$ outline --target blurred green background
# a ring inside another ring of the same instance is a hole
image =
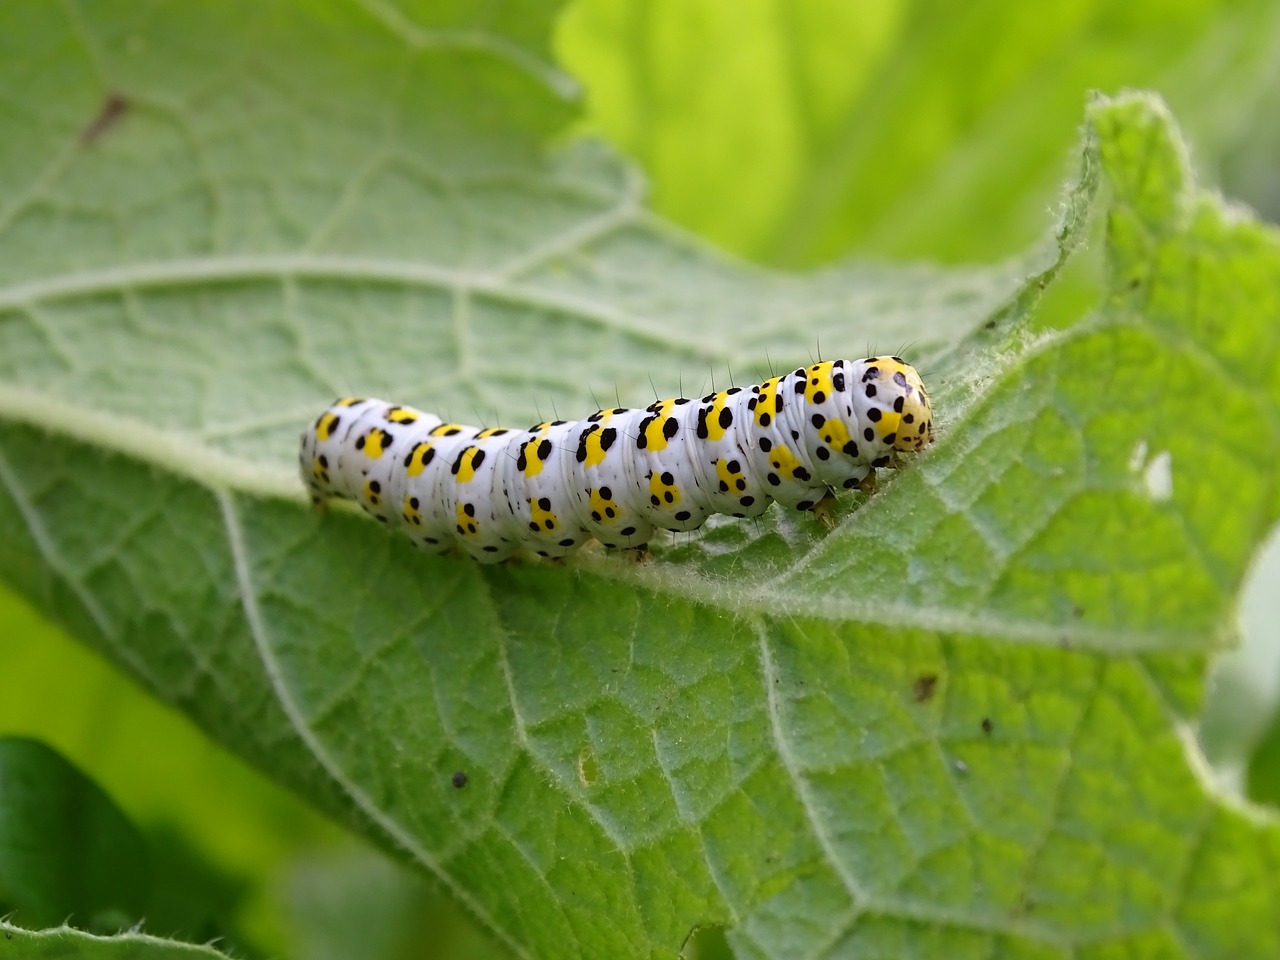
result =
[[[1280,214],[1280,4],[1175,0],[1157,2],[1044,4],[818,0],[578,0],[567,5],[555,43],[562,65],[584,85],[584,113],[566,137],[603,136],[642,167],[650,183],[651,205],[662,215],[730,252],[776,268],[806,268],[846,257],[986,262],[1011,256],[1045,235],[1063,183],[1074,174],[1078,129],[1089,89],[1150,88],[1165,96],[1194,147],[1193,163],[1202,178],[1276,222]],[[187,720],[160,706],[88,652],[35,617],[20,600],[0,590],[0,660],[6,667],[0,734],[24,733],[50,743],[100,784],[149,840],[158,890],[197,890],[198,898],[157,898],[147,928],[202,939],[223,935],[241,956],[405,958],[478,958],[498,955],[460,913],[437,900],[427,885],[345,835],[208,741]],[[1219,671],[1203,740],[1221,775],[1271,802],[1280,796],[1280,728],[1268,730],[1280,681],[1280,590],[1280,552],[1273,545],[1244,604],[1248,644]],[[712,936],[701,956],[719,952]]]
[[[1192,140],[1198,173],[1274,222],[1280,210],[1277,119],[1280,114],[1280,8],[1270,1],[1142,0],[1121,4],[1091,0],[1061,4],[884,0],[844,3],[833,0],[586,0],[568,6],[557,46],[566,67],[585,83],[588,108],[584,129],[602,134],[641,163],[652,182],[657,211],[731,251],[777,266],[806,267],[856,253],[877,258],[927,257],[952,262],[986,261],[1010,255],[1041,236],[1060,186],[1069,177],[1086,91],[1143,88],[1161,93]]]

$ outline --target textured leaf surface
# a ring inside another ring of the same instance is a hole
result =
[[[23,78],[35,53],[0,56],[0,122],[41,118],[3,172],[10,191],[0,239],[0,577],[265,770],[435,876],[517,955],[671,956],[695,924],[723,923],[740,956],[1225,957],[1280,952],[1280,827],[1230,806],[1200,781],[1185,729],[1198,706],[1205,658],[1230,632],[1237,588],[1276,514],[1278,238],[1191,184],[1177,133],[1158,102],[1138,95],[1091,108],[1082,171],[1053,244],[999,270],[848,267],[801,279],[750,271],[713,255],[644,213],[636,177],[599,150],[579,147],[540,161],[535,146],[570,114],[537,38],[550,13],[440,25],[412,10],[195,4],[151,8],[126,30],[100,6],[46,9],[42,66],[77,96],[36,105]],[[357,516],[307,512],[292,469],[298,430],[334,395],[358,388],[467,419],[524,423],[551,409],[570,416],[618,393],[626,402],[768,367],[910,341],[944,414],[941,443],[867,502],[845,501],[835,533],[773,510],[760,524],[727,523],[670,544],[646,567],[591,553],[570,564],[482,569],[459,559],[425,557]],[[1099,169],[1106,184],[1110,287],[1096,310],[1068,328],[1025,341],[1016,332],[1081,236]],[[216,17],[192,51],[190,16]]]
[[[218,960],[228,956],[210,946],[183,944],[139,933],[125,933],[112,936],[98,936],[66,927],[39,931],[26,930],[0,920],[0,956],[14,960],[121,960]]]

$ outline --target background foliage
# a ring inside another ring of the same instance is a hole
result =
[[[651,177],[657,211],[734,251],[782,267],[823,263],[852,251],[880,258],[921,256],[953,261],[989,261],[1014,254],[1047,229],[1060,186],[1072,173],[1086,89],[1156,88],[1168,98],[1193,143],[1200,175],[1276,219],[1278,190],[1270,157],[1276,143],[1276,12],[1267,4],[1127,5],[1078,5],[1055,23],[1005,4],[970,5],[961,17],[926,4],[740,3],[621,4],[581,2],[543,15],[486,22],[481,32],[538,51],[542,31],[554,23],[555,51],[586,92],[587,111],[576,114],[565,97],[566,79],[546,64],[495,76],[450,104],[411,109],[422,90],[462,90],[450,71],[469,71],[465,62],[404,73],[370,95],[431,127],[415,133],[442,148],[423,163],[434,174],[503,169],[536,151],[542,132],[570,122],[613,138]],[[375,137],[360,103],[308,103],[308,80],[327,90],[377,74],[370,52],[388,31],[412,46],[423,10],[354,4],[331,23],[290,15],[258,18],[246,32],[230,5],[63,5],[50,16],[32,1],[7,7],[0,125],[26,138],[0,162],[3,229],[20,238],[31,207],[12,202],[19,187],[49,183],[43,211],[68,212],[7,262],[10,289],[61,267],[68,246],[83,269],[117,262],[119,238],[109,229],[115,176],[135,184],[127,149],[79,174],[66,131],[87,131],[106,93],[123,91],[137,103],[119,122],[159,128],[179,108],[201,104],[222,120],[203,157],[228,174],[220,205],[159,175],[130,237],[129,257],[159,259],[185,249],[191,223],[212,223],[217,243],[251,250],[270,239],[235,232],[261,222],[252,211],[271,206],[283,222],[309,223],[334,165],[365,159],[364,145],[319,158],[287,116],[276,119],[274,142],[257,102],[219,102],[196,81],[293,44],[321,45],[324,55],[293,62],[326,73],[314,78],[264,72],[292,92],[279,100]],[[54,744],[104,787],[147,838],[158,888],[196,894],[150,905],[148,929],[200,939],[222,934],[237,952],[350,956],[343,934],[366,956],[412,956],[428,941],[439,956],[479,956],[494,949],[455,914],[423,907],[435,894],[345,837],[203,739],[192,727],[97,661],[9,593],[0,604],[0,633],[7,679],[0,724]],[[349,222],[322,238],[321,248],[384,251],[404,260],[447,261],[453,240],[420,224],[458,198],[426,190],[415,172],[379,180],[379,224],[365,237]],[[1270,705],[1262,682],[1235,717],[1220,707],[1216,752],[1242,766]],[[590,164],[566,171],[561,205],[575,217],[592,202],[573,196],[577,182],[643,196],[637,176],[618,188]],[[247,140],[287,171],[288,195],[233,169]],[[487,119],[481,149],[452,156],[450,127],[479,108]],[[997,286],[998,270],[930,275],[931,290],[979,291]],[[616,302],[626,303],[628,280],[649,297],[672,265],[658,262],[611,281]],[[520,410],[537,384],[498,382],[495,407]],[[649,366],[642,357],[603,378],[633,392]],[[235,438],[231,453],[279,457],[264,435]],[[113,56],[141,36],[170,49],[164,58]],[[434,27],[466,36],[474,23],[461,3]],[[1259,761],[1252,776],[1258,796],[1274,796],[1275,766]],[[179,355],[171,387],[180,398],[188,386]],[[493,234],[515,230],[519,220],[494,218]],[[506,213],[500,175],[489,199]]]

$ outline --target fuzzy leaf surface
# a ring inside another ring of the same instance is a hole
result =
[[[724,259],[646,213],[637,174],[592,146],[541,153],[573,108],[541,39],[553,7],[429,6],[193,3],[180,5],[13,5],[0,14],[42,24],[44,44],[0,56],[0,126],[40,120],[5,162],[6,205],[0,215],[0,578],[236,750],[323,808],[436,876],[515,956],[673,956],[693,926],[723,923],[739,956],[1226,957],[1280,953],[1280,828],[1220,798],[1199,778],[1185,731],[1200,702],[1205,659],[1230,635],[1239,583],[1280,508],[1275,480],[1280,433],[1278,236],[1192,183],[1177,130],[1158,100],[1136,94],[1090,106],[1081,172],[1053,239],[1015,264],[966,271],[856,264],[803,277],[761,273]],[[588,552],[568,565],[480,566],[428,556],[350,513],[311,514],[293,472],[298,433],[333,396],[359,390],[470,420],[523,424],[550,410],[574,417],[618,396],[627,403],[806,361],[815,349],[850,357],[910,341],[942,414],[941,442],[866,500],[843,500],[834,533],[774,509],[759,525],[727,522],[659,547],[651,565]],[[1082,237],[1090,215],[1106,218],[1109,289],[1079,322],[1024,342],[1017,333]],[[67,93],[46,104],[26,80],[37,58]]]

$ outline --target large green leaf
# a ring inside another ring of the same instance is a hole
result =
[[[1230,633],[1238,585],[1280,506],[1276,489],[1278,237],[1192,185],[1176,129],[1157,100],[1137,95],[1091,107],[1082,170],[1054,243],[1004,268],[965,271],[851,266],[800,279],[761,273],[724,260],[644,213],[635,174],[590,146],[539,159],[536,146],[569,116],[558,74],[540,56],[547,11],[442,25],[415,8],[214,4],[9,6],[0,36],[29,38],[0,56],[0,125],[41,118],[0,170],[8,199],[0,230],[0,578],[282,782],[430,872],[517,955],[671,956],[694,926],[724,923],[740,956],[1261,956],[1280,951],[1277,824],[1238,809],[1203,783],[1185,727],[1199,706],[1205,660]],[[469,419],[526,421],[551,408],[570,416],[617,392],[625,401],[807,359],[812,350],[855,355],[908,340],[938,395],[940,444],[868,501],[844,501],[836,531],[773,510],[760,524],[724,523],[659,548],[648,566],[588,552],[570,564],[480,568],[462,559],[427,557],[352,514],[312,515],[292,474],[297,433],[334,394],[359,388]],[[1082,236],[1099,168],[1107,184],[1109,287],[1097,308],[1067,328],[1023,338],[1023,322]]]

